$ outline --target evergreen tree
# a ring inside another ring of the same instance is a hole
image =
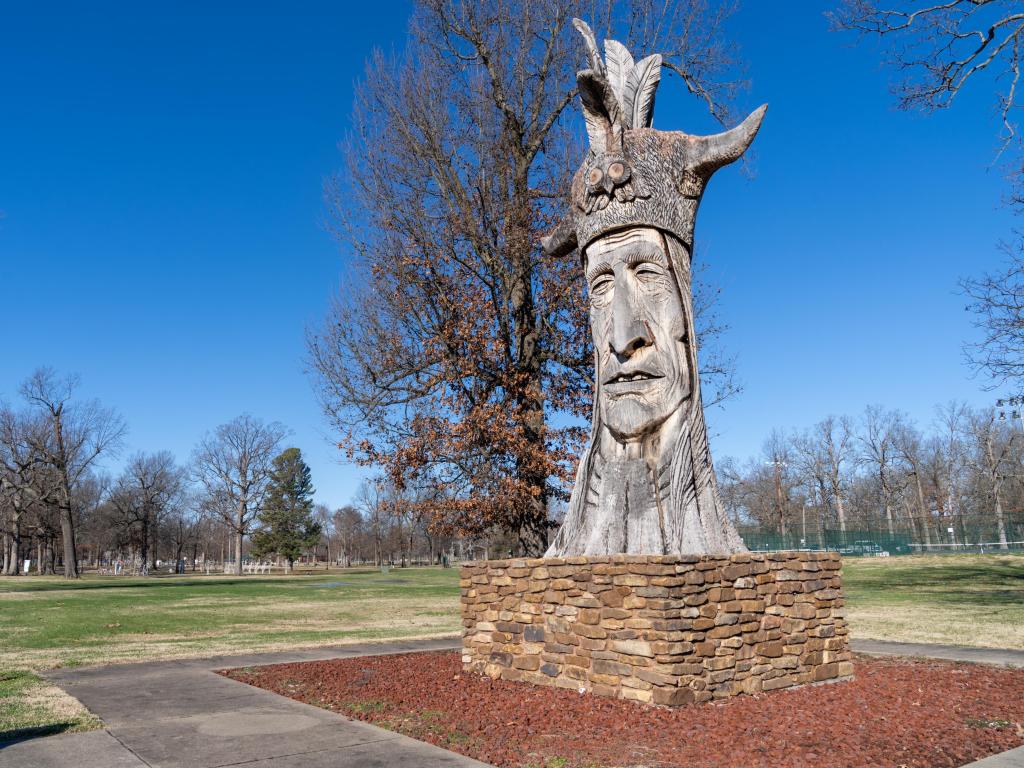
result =
[[[294,562],[303,552],[317,543],[322,531],[320,523],[313,518],[313,489],[309,467],[303,460],[299,448],[288,448],[273,460],[273,470],[267,498],[258,518],[261,527],[253,536],[252,554],[256,557],[272,554],[285,558],[289,573]]]

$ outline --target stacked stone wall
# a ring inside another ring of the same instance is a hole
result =
[[[595,694],[673,706],[850,677],[852,672],[841,585],[841,562],[838,553],[737,554],[729,557],[625,556],[495,560],[466,563],[461,570],[464,669],[496,678],[582,690]]]

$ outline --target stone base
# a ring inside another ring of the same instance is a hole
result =
[[[498,678],[580,690],[600,695],[673,706],[850,677],[852,668],[841,586],[840,557],[837,553],[788,552],[711,556],[621,556],[476,561],[461,567],[464,670]]]

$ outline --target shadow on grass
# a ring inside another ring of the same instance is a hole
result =
[[[910,599],[951,605],[1002,606],[1019,606],[1024,604],[1024,566],[994,562],[982,565],[968,565],[952,563],[948,565],[926,565],[909,567],[896,564],[891,568],[881,568],[858,572],[848,571],[844,577],[844,586],[851,597],[884,597],[888,599]]]
[[[0,731],[0,749],[22,742],[33,739],[48,736],[56,735],[74,730],[79,724],[74,722],[65,722],[45,725]]]
[[[79,581],[59,581],[28,585],[11,591],[24,592],[73,591],[87,591],[111,589],[128,589],[162,587],[228,587],[243,584],[252,584],[269,581],[257,578],[243,578],[203,582],[202,580],[178,582],[171,582],[170,579],[179,579],[183,577],[164,577],[155,576],[146,578],[132,577],[130,581],[117,581],[117,577],[109,577],[111,580],[95,581],[91,580]],[[7,585],[0,581],[0,592],[6,591],[2,587]],[[16,582],[8,582],[13,586],[21,586]]]
[[[25,593],[63,591],[99,591],[113,589],[138,589],[178,587],[193,589],[217,589],[244,586],[272,586],[277,587],[300,586],[318,586],[316,579],[330,581],[355,576],[383,577],[352,583],[353,587],[389,586],[399,584],[427,587],[440,586],[429,583],[417,584],[415,580],[396,578],[397,574],[387,576],[375,570],[339,570],[334,572],[309,574],[257,576],[244,576],[232,578],[210,577],[200,574],[173,575],[167,574],[139,577],[97,576],[79,580],[64,581],[58,577],[51,581],[36,583],[21,582],[19,577],[0,578],[0,594],[7,592]]]

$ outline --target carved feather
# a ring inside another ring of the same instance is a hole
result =
[[[575,17],[572,22],[574,27],[578,30],[584,39],[587,51],[588,59],[591,69],[601,76],[605,76],[605,69],[598,48],[595,36],[592,30],[587,23]]]
[[[654,54],[639,61],[629,73],[624,91],[625,97],[623,104],[624,111],[628,114],[633,128],[640,128],[651,127],[653,120],[653,115],[656,92],[660,80],[662,59],[661,54]]]
[[[634,67],[634,60],[626,47],[622,43],[608,38],[605,42],[605,56],[608,81],[621,106],[625,104],[624,97],[628,76]],[[631,114],[624,109],[627,124],[631,118]]]

